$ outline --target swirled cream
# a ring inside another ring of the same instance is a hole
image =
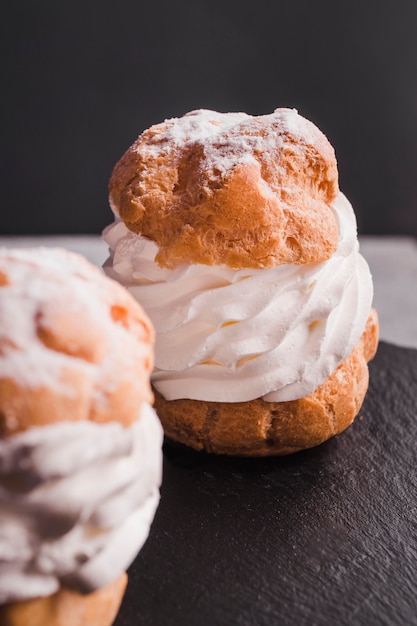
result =
[[[31,429],[0,441],[0,604],[53,594],[62,585],[84,592],[90,592],[112,582],[128,567],[145,541],[158,504],[162,469],[162,430],[158,419],[150,405],[144,403],[139,419],[128,429],[116,422],[101,424],[87,421],[58,423]]]
[[[372,281],[368,265],[359,252],[355,215],[346,197],[340,192],[333,207],[338,222],[339,240],[335,254],[325,262],[300,265],[288,264],[269,269],[236,270],[223,266],[185,265],[173,270],[159,267],[154,260],[158,250],[154,243],[129,231],[123,223],[117,220],[104,231],[103,237],[110,247],[110,257],[104,268],[107,273],[121,282],[139,300],[156,328],[156,361],[152,381],[157,390],[168,400],[184,398],[206,401],[238,402],[261,398],[267,401],[285,401],[298,399],[312,393],[350,353],[360,339],[371,308],[373,293]]]

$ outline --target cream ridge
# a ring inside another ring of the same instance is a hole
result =
[[[371,309],[373,294],[372,278],[367,264],[359,252],[355,214],[344,194],[340,193],[332,206],[338,222],[339,238],[337,250],[326,262],[299,265],[287,264],[268,269],[235,270],[225,266],[184,265],[173,270],[159,267],[154,260],[159,250],[154,243],[132,232],[118,219],[104,230],[103,237],[109,246],[110,256],[104,267],[106,273],[121,282],[140,302],[156,329],[156,357],[152,383],[167,400],[185,398],[204,401],[243,402],[258,398],[273,402],[296,400],[313,392],[350,353],[360,339]]]
[[[156,414],[149,404],[143,403],[139,418],[127,429],[117,422],[100,424],[89,421],[63,422],[33,428],[0,441],[0,604],[53,594],[62,585],[83,592],[90,592],[114,581],[130,564],[145,541],[159,501],[159,489],[162,473],[162,429]]]

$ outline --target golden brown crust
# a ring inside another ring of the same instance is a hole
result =
[[[12,603],[0,606],[0,622],[2,626],[110,626],[113,622],[119,609],[127,583],[127,574],[123,573],[115,582],[92,593],[85,595],[62,587],[58,592],[50,596],[19,602]]]
[[[98,422],[117,421],[126,426],[137,420],[141,405],[153,398],[149,380],[153,364],[153,329],[145,313],[133,297],[123,288],[81,257],[61,249],[8,250],[2,249],[0,253],[0,437],[6,437],[31,428],[61,421],[91,420]],[[121,603],[127,583],[127,574],[123,572],[115,582],[87,595],[65,588],[50,596],[6,604],[0,607],[0,624],[7,626],[111,626]]]
[[[261,399],[239,403],[204,402],[185,399],[181,400],[167,401],[155,390],[155,407],[168,437],[197,449],[222,454],[248,456],[284,455],[315,446],[346,429],[353,421],[360,409],[368,386],[368,371],[367,362],[373,358],[378,344],[379,326],[376,311],[372,310],[361,339],[348,358],[310,395],[302,399],[286,402],[266,402]]]
[[[141,307],[129,293],[116,282],[106,277],[83,258],[60,250],[55,252],[59,256],[50,258],[51,267],[33,251],[3,251],[0,256],[0,272],[3,277],[0,287],[0,315],[2,322],[0,333],[0,436],[5,437],[30,428],[60,421],[92,420],[97,422],[118,421],[127,427],[137,419],[141,403],[153,401],[149,380],[153,364],[153,328]],[[8,314],[10,301],[19,313],[24,340]],[[67,268],[67,262],[73,268],[64,275],[53,263],[63,263]],[[30,290],[27,285],[36,280],[37,289]],[[46,371],[48,384],[42,383]],[[23,373],[27,368],[30,374]]]
[[[331,205],[338,192],[338,175],[334,151],[327,139],[313,124],[292,110],[278,108],[273,114],[255,117],[238,114],[221,114],[209,111],[193,112],[181,118],[168,120],[145,131],[127,151],[114,168],[109,185],[111,205],[130,230],[154,241],[160,247],[156,260],[162,266],[173,267],[183,262],[224,265],[234,268],[267,268],[286,263],[300,264],[326,260],[334,253],[338,240],[337,224]],[[216,135],[206,129],[214,128],[219,131]]]

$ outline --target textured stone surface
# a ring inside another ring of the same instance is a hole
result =
[[[236,459],[199,453],[167,441],[161,502],[148,542],[130,569],[128,590],[115,626],[148,625],[162,626],[271,625],[404,625],[417,624],[417,581],[415,576],[417,560],[417,351],[382,343],[375,359],[370,365],[371,385],[360,415],[346,432],[316,448],[284,458]]]

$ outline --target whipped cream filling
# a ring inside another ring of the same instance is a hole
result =
[[[146,540],[158,503],[162,472],[162,431],[159,420],[150,405],[144,403],[139,419],[128,429],[116,422],[101,424],[90,422],[63,422],[31,429],[0,441],[0,604],[53,594],[62,585],[84,592],[90,592],[114,581],[130,564]]]
[[[337,250],[331,258],[324,262],[300,265],[288,264],[269,269],[233,269],[223,266],[185,265],[173,270],[159,267],[154,260],[158,250],[155,243],[129,231],[119,219],[105,229],[103,237],[109,246],[110,256],[104,267],[107,274],[121,282],[139,301],[151,319],[156,330],[155,365],[152,381],[156,389],[168,400],[187,398],[205,401],[238,402],[261,398],[267,401],[286,401],[298,399],[312,393],[350,353],[361,337],[372,305],[373,287],[369,267],[359,252],[355,215],[346,197],[340,193],[335,201],[333,208],[338,221],[339,239]]]

